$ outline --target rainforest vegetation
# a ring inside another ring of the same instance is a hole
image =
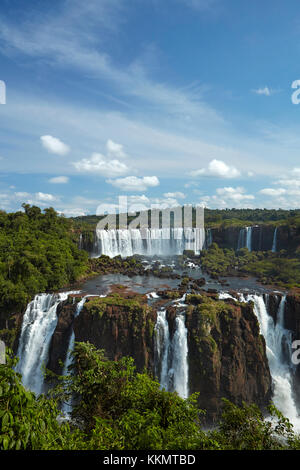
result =
[[[300,287],[300,251],[295,253],[293,258],[287,256],[286,250],[282,250],[278,253],[273,253],[270,251],[253,251],[249,252],[247,248],[243,248],[237,251],[230,249],[222,249],[215,242],[208,249],[201,252],[201,265],[204,270],[215,278],[219,276],[228,276],[251,275],[256,277],[262,284],[271,284],[289,288],[296,287]]]
[[[46,209],[42,212],[39,207],[23,204],[24,211],[10,213],[0,212],[0,313],[8,315],[15,310],[22,311],[33,295],[40,292],[57,290],[79,278],[87,269],[88,254],[84,251],[79,250],[73,239],[72,226],[72,221],[60,216],[51,208]]]
[[[196,406],[196,394],[185,400],[174,393],[161,390],[158,382],[145,373],[136,373],[132,358],[124,357],[117,361],[108,361],[101,350],[97,350],[90,343],[76,343],[72,368],[75,373],[65,376],[56,377],[52,375],[52,379],[60,382],[47,397],[43,395],[37,397],[21,385],[21,376],[12,369],[18,360],[8,353],[6,364],[0,365],[0,450],[215,450],[264,450],[300,449],[300,438],[293,432],[292,425],[271,403],[268,410],[269,415],[273,416],[273,420],[266,419],[256,405],[248,405],[244,403],[239,407],[227,400],[223,400],[224,407],[220,421],[212,431],[204,431],[201,425],[201,420],[205,412]],[[60,413],[60,407],[63,400],[69,401],[72,396],[74,405],[71,420],[63,420]]]

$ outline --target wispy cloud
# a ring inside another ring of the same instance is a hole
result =
[[[70,150],[69,146],[62,142],[61,140],[50,135],[45,135],[40,137],[43,147],[50,153],[60,155],[62,156],[67,154]]]
[[[252,92],[258,95],[270,96],[275,94],[279,92],[279,90],[275,90],[270,88],[267,86],[259,88],[256,89],[253,89]]]
[[[126,66],[120,67],[116,66],[111,56],[107,53],[101,40],[107,31],[106,18],[109,25],[120,23],[120,10],[123,4],[121,0],[99,2],[95,0],[91,0],[88,8],[81,2],[74,2],[66,1],[65,6],[60,12],[52,17],[42,18],[33,14],[33,19],[22,22],[16,26],[10,23],[4,17],[0,18],[0,37],[2,41],[2,51],[8,54],[21,53],[37,59],[42,58],[49,63],[64,68],[68,67],[76,68],[86,75],[105,80],[120,94],[129,97],[141,100],[152,109],[159,107],[159,112],[179,113],[183,116],[197,117],[207,121],[223,122],[222,116],[214,109],[205,103],[199,90],[185,90],[152,80],[149,76],[143,57],[137,57]],[[101,28],[98,26],[101,20]]]

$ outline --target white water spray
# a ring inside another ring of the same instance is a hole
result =
[[[16,367],[16,371],[22,375],[22,382],[25,387],[28,388],[38,395],[44,391],[44,379],[42,365],[47,366],[50,342],[56,326],[58,318],[56,313],[59,303],[67,299],[68,295],[75,292],[66,292],[57,294],[39,294],[35,296],[33,301],[28,304],[23,320],[17,355],[19,357],[19,361]]]
[[[275,253],[277,250],[277,232],[278,228],[276,227],[274,231],[272,246],[272,250],[271,251]]]
[[[292,385],[292,374],[293,366],[291,362],[292,353],[291,348],[291,331],[284,329],[284,312],[286,297],[282,297],[278,308],[276,326],[272,317],[268,314],[266,305],[262,295],[248,295],[245,301],[253,301],[254,305],[254,311],[259,321],[261,332],[265,339],[267,356],[269,364],[270,371],[274,385],[274,390],[272,399],[277,408],[291,421],[296,431],[300,431],[300,420],[293,396]],[[284,344],[290,351],[285,356],[283,348]]]
[[[240,229],[237,248],[238,250],[246,247],[250,251],[252,251],[252,226],[248,226],[250,227],[247,227]]]
[[[155,328],[156,336],[156,371],[160,371],[159,378],[161,387],[169,391],[175,391],[183,398],[188,398],[188,354],[187,331],[185,324],[185,314],[177,314],[175,321],[175,331],[172,340],[170,340],[169,325],[166,316],[166,311],[163,310],[158,312],[157,321]]]
[[[205,228],[164,228],[162,229],[130,229],[96,230],[96,245],[94,250],[97,256],[106,255],[112,257],[119,256],[126,257],[138,254],[147,256],[160,255],[169,256],[182,254],[184,250],[191,250],[198,254],[202,250],[205,244]]]

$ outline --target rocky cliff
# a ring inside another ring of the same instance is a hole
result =
[[[251,304],[245,304],[228,301],[215,301],[206,296],[196,296],[187,297],[191,305],[187,308],[186,323],[188,330],[189,362],[189,393],[200,392],[199,401],[200,407],[207,410],[207,416],[209,420],[216,420],[219,415],[222,397],[227,398],[235,403],[240,404],[244,401],[248,403],[257,403],[261,408],[269,403],[271,396],[271,378],[266,353],[264,338],[260,335],[258,322]]]
[[[274,232],[274,226],[270,225],[254,225],[252,229],[252,250],[259,251],[267,251],[272,249],[273,240]],[[221,226],[220,228],[216,228],[212,229],[212,237],[213,241],[217,243],[220,247],[225,248],[231,248],[236,250],[238,246],[239,235],[242,227],[238,226],[231,226],[225,227]],[[278,248],[281,249],[286,243],[284,234],[281,234],[282,230],[278,229],[277,237],[278,243]]]
[[[154,369],[154,347],[153,343],[154,333],[154,328],[157,316],[155,310],[148,306],[146,296],[131,294],[120,295],[116,293],[104,298],[90,298],[85,304],[80,314],[75,320],[74,325],[75,341],[88,341],[95,345],[98,349],[104,349],[108,358],[112,360],[116,360],[123,356],[131,356],[135,359],[135,363],[138,371],[142,371],[145,368],[152,372]]]
[[[259,326],[251,304],[242,304],[229,301],[217,301],[213,295],[204,294],[187,296],[188,307],[179,307],[186,312],[186,324],[188,331],[188,339],[189,393],[200,392],[199,406],[207,411],[207,422],[215,421],[219,416],[222,403],[220,398],[225,397],[239,404],[243,401],[257,404],[262,407],[269,403],[271,396],[271,379],[266,354],[264,338],[259,334]],[[64,302],[58,310],[58,323],[52,338],[48,368],[60,373],[59,359],[64,360],[72,323],[76,341],[87,341],[104,350],[109,359],[116,360],[123,356],[134,357],[138,372],[146,369],[152,373],[159,368],[155,367],[154,329],[157,317],[155,308],[148,306],[146,296],[130,293],[118,292],[103,298],[92,297],[87,300],[79,316],[74,319],[77,299]],[[172,305],[170,300],[165,300],[167,309],[167,319],[169,324],[170,338],[174,333],[177,308]]]

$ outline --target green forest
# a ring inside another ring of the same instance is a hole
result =
[[[184,400],[174,393],[161,390],[159,383],[145,373],[136,373],[132,358],[124,357],[117,361],[108,361],[101,350],[96,350],[90,343],[77,343],[73,353],[74,361],[72,368],[75,373],[65,376],[56,376],[52,374],[50,378],[57,384],[52,390],[49,396],[41,395],[37,398],[32,392],[25,390],[21,383],[21,377],[12,369],[17,360],[8,353],[6,365],[0,365],[0,450],[269,450],[300,449],[300,437],[294,433],[290,423],[271,403],[267,410],[272,420],[266,418],[256,405],[243,404],[239,407],[227,400],[223,400],[223,413],[215,428],[210,431],[205,431],[202,426],[202,419],[206,412],[197,407],[195,394]],[[63,401],[69,401],[73,396],[74,404],[71,421],[60,419],[60,406]]]

